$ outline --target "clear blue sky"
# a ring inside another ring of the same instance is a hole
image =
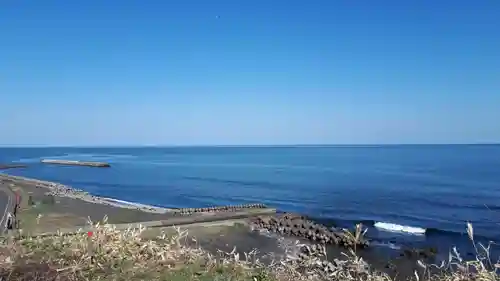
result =
[[[212,0],[158,1],[52,1],[0,1],[0,145],[114,145],[273,144],[445,143],[500,142],[500,0],[469,1],[333,1]]]

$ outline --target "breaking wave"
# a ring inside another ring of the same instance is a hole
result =
[[[385,222],[375,222],[373,226],[378,229],[381,230],[392,232],[404,233],[414,235],[425,235],[426,231],[426,229],[425,228],[409,226]]]

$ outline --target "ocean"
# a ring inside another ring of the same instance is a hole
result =
[[[490,241],[500,242],[500,145],[396,145],[392,146],[310,146],[250,147],[158,147],[80,148],[0,148],[0,163],[30,163],[30,168],[1,171],[5,173],[58,182],[82,189],[97,195],[135,202],[168,207],[194,207],[261,202],[280,210],[304,214],[317,221],[334,226],[350,227],[358,221],[369,227],[368,236],[380,247],[389,248],[431,246],[438,248],[443,257],[448,257],[448,249],[454,244],[468,256],[472,249],[465,233],[467,222],[472,222],[477,240],[486,243]],[[38,163],[45,158],[110,162],[112,168],[98,168],[49,165]]]

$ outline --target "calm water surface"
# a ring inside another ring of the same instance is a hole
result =
[[[463,234],[466,220],[472,222],[478,235],[485,240],[496,240],[500,233],[500,145],[452,145],[447,146],[336,146],[314,147],[197,147],[155,148],[0,148],[0,163],[18,162],[31,164],[31,168],[7,171],[12,174],[59,182],[83,189],[95,194],[125,200],[169,207],[195,207],[256,202],[262,202],[284,211],[300,212],[323,222],[345,226],[362,220],[370,226],[377,221],[428,229],[425,236],[391,234],[371,228],[370,234],[382,244],[429,243],[437,245],[464,244],[466,239]],[[44,158],[101,161],[112,163],[111,169],[43,165],[38,162]]]

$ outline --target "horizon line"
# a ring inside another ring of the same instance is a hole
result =
[[[269,147],[267,148],[276,147],[359,147],[402,146],[483,146],[500,145],[500,141],[499,143],[399,143],[392,143],[372,144],[368,143],[364,144],[293,144],[210,144],[188,145],[167,144],[161,145],[144,145],[140,144],[132,145],[0,145],[0,148],[210,148],[221,147],[219,148],[228,147],[249,147],[247,148],[256,147]]]

